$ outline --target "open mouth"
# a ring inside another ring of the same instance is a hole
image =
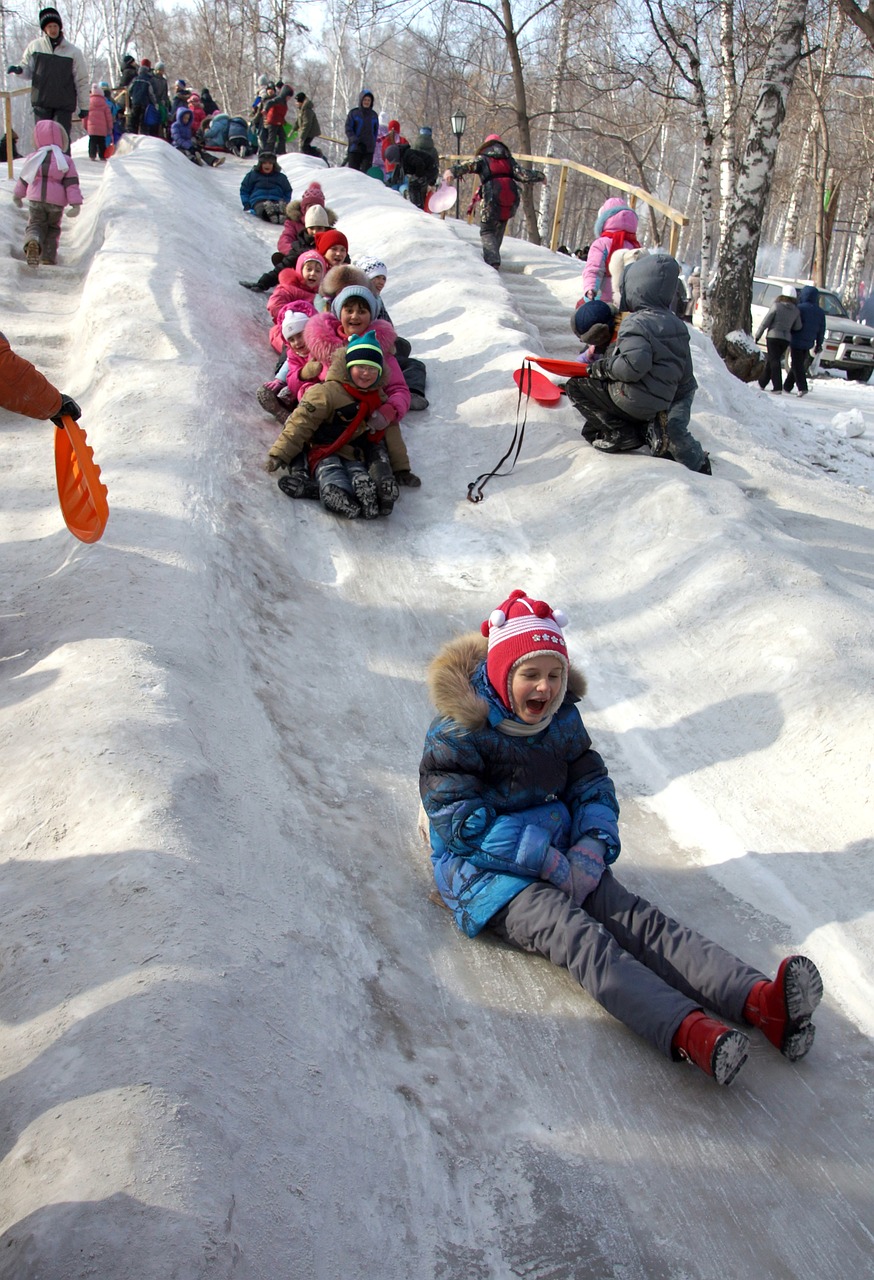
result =
[[[533,716],[539,716],[543,714],[548,704],[548,700],[536,698],[526,699],[525,706],[525,712]]]

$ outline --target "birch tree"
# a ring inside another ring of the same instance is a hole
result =
[[[746,144],[719,249],[718,262],[709,301],[713,340],[718,350],[724,354],[726,334],[735,329],[751,330],[750,309],[752,282],[761,233],[762,218],[768,203],[781,127],[785,117],[787,100],[801,56],[801,45],[807,11],[807,0],[778,0],[764,74],[747,135]]]

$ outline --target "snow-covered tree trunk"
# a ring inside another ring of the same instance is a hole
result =
[[[724,350],[725,336],[733,329],[751,330],[750,308],[752,281],[761,233],[762,219],[768,204],[781,125],[785,117],[787,100],[801,55],[801,43],[807,11],[807,0],[780,0],[775,15],[775,25],[761,86],[751,121],[725,228],[720,240],[718,260],[711,298],[712,336],[718,350]]]

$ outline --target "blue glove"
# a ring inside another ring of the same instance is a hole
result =
[[[7,68],[7,74],[11,74],[20,75],[23,73],[23,67],[18,65],[9,65]]]

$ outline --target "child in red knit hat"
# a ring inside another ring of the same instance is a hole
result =
[[[811,1017],[822,996],[822,982],[814,962],[798,954],[783,960],[774,981],[622,886],[610,870],[620,851],[615,791],[602,759],[595,751],[575,705],[585,692],[585,680],[571,666],[563,633],[565,615],[516,589],[476,632],[459,638],[445,647],[429,668],[429,687],[438,715],[429,728],[420,769],[420,794],[430,825],[431,855],[438,892],[468,937],[485,928],[520,949],[542,954],[568,970],[601,1005],[671,1059],[691,1061],[721,1084],[729,1084],[747,1058],[748,1037],[722,1020],[756,1026],[792,1062],[806,1055],[815,1037]]]

